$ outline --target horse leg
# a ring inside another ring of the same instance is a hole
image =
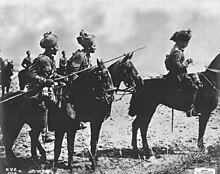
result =
[[[147,110],[149,111],[148,112],[144,118],[143,116],[140,122],[140,129],[142,141],[143,149],[147,157],[150,157],[152,154],[151,150],[148,145],[147,138],[147,132],[149,124],[156,109],[156,106],[152,106],[152,108]]]
[[[46,152],[42,146],[38,139],[41,132],[40,130],[37,135],[36,133],[36,146],[39,151],[41,156],[40,159],[42,163],[45,163],[46,161]]]
[[[91,149],[91,154],[90,159],[92,163],[92,169],[95,170],[97,158],[97,147],[100,131],[102,125],[102,121],[91,121],[90,126],[91,124],[91,143],[90,141]]]
[[[10,84],[11,83],[7,84],[6,89],[7,94],[8,93],[10,88]]]
[[[36,152],[38,139],[40,133],[39,133],[38,129],[34,128],[36,129],[31,128],[33,129],[29,132],[29,134],[31,138],[31,151],[32,159],[35,161],[39,160],[38,159],[37,154],[37,150]]]
[[[75,138],[76,130],[71,130],[67,131],[67,141],[68,155],[68,167],[71,168],[71,163],[73,158],[74,148],[74,142]]]
[[[138,114],[137,117],[135,119],[132,123],[132,141],[131,146],[132,144],[134,154],[137,159],[139,152],[137,144],[137,131],[138,131],[141,120],[140,121]]]
[[[204,135],[208,120],[209,120],[211,114],[210,112],[208,113],[202,113],[201,117],[200,115],[199,118],[199,131],[198,142],[198,146],[202,151],[204,148],[203,137]]]
[[[5,87],[6,86],[2,85],[2,96],[4,96],[5,92]]]
[[[66,131],[60,131],[56,130],[55,133],[55,141],[54,154],[54,158],[53,169],[54,171],[57,167],[57,163],[61,152],[61,147],[63,139],[65,132]]]
[[[2,126],[2,131],[3,135],[2,140],[5,147],[6,157],[6,165],[10,166],[17,163],[16,159],[17,159],[14,153],[13,152],[12,147],[23,125],[23,123],[18,124],[12,125],[14,124],[6,125]],[[13,129],[10,128],[14,127],[13,128]]]

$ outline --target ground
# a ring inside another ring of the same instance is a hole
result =
[[[172,125],[171,118],[172,120],[172,110],[166,106],[160,105],[157,109],[150,124],[148,134],[148,142],[153,151],[153,156],[148,159],[142,158],[136,159],[132,157],[131,136],[132,122],[135,118],[127,115],[130,98],[130,94],[121,100],[113,103],[111,116],[104,122],[101,130],[99,143],[98,144],[98,150],[99,157],[98,166],[95,171],[91,171],[91,164],[88,157],[88,149],[90,149],[90,132],[89,123],[86,123],[87,127],[86,129],[78,131],[75,144],[75,154],[73,158],[72,171],[66,168],[67,162],[67,148],[66,137],[63,142],[61,155],[59,159],[59,164],[57,173],[65,174],[69,173],[80,174],[90,173],[99,174],[122,174],[173,173],[193,174],[196,167],[197,168],[204,167],[214,169],[216,173],[220,173],[220,116],[220,104],[212,114],[208,123],[204,138],[206,149],[203,153],[199,153],[197,148],[198,128],[198,117],[192,117],[188,118],[185,113],[175,110],[174,113],[173,132],[171,131]],[[30,162],[30,138],[28,133],[30,129],[28,125],[24,125],[14,145],[13,150],[17,157],[21,157],[25,164],[16,168],[16,173],[52,173],[51,168],[52,167],[54,143],[42,144],[47,153],[47,160],[46,164],[36,164]],[[0,155],[1,171],[10,170],[10,168],[4,168],[5,153],[2,141],[0,140]],[[141,142],[140,133],[138,133],[138,144],[141,149]],[[2,136],[0,133],[0,139]],[[121,96],[116,96],[117,98]]]

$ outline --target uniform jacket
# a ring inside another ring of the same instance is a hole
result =
[[[91,67],[90,56],[87,55],[85,51],[84,53],[84,50],[77,50],[74,55],[74,56],[71,57],[68,62],[67,69],[69,73],[73,72],[77,72],[78,71],[89,67],[90,65]]]
[[[56,74],[56,67],[55,60],[48,57],[48,56],[40,54],[37,58],[35,58],[33,62],[29,68],[28,73],[28,80],[32,87],[33,86],[40,85],[46,81],[46,79],[49,79],[55,76]]]
[[[168,58],[167,58],[169,63],[168,63],[169,68],[168,68],[170,72],[177,74],[186,73],[187,73],[187,70],[188,64],[185,60],[184,54],[184,50],[179,49],[176,45],[172,48],[172,49]]]

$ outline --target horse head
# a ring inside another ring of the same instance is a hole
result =
[[[111,76],[107,68],[106,68],[102,59],[99,61],[97,58],[97,67],[95,69],[95,86],[94,91],[95,91],[98,98],[105,96],[108,94],[112,94],[115,89],[113,86],[113,84]]]
[[[138,76],[138,72],[135,67],[131,59],[133,55],[133,53],[130,54],[126,54],[124,58],[120,60],[109,66],[109,71],[111,74],[113,82],[115,87],[119,88],[121,82],[123,81],[125,85],[128,89],[136,89],[134,88],[140,85],[138,85],[141,80],[142,83],[142,81],[139,75]]]

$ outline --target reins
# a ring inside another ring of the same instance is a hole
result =
[[[205,67],[207,68],[205,69],[215,73],[220,73],[220,70],[212,68]]]
[[[128,88],[130,87],[128,87],[124,89],[118,89],[115,91],[124,92],[123,94],[114,94],[117,95],[121,95],[121,97],[117,99],[113,100],[116,101],[114,102],[122,100],[122,98],[126,95],[134,94],[133,93],[134,86],[132,87]]]
[[[200,73],[209,84],[209,85],[213,87],[213,89],[217,91],[219,94],[220,92],[219,88],[218,90],[217,88],[206,76],[202,73]]]

